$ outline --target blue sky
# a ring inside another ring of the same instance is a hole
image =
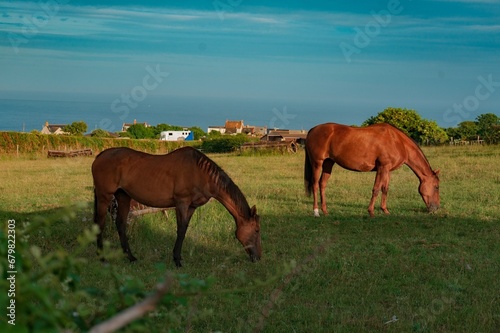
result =
[[[444,126],[475,118],[479,114],[489,112],[500,114],[500,1],[489,0],[433,1],[255,1],[245,0],[155,1],[132,2],[128,1],[97,1],[46,0],[34,1],[0,1],[0,96],[26,98],[37,93],[53,96],[60,94],[101,93],[115,95],[133,91],[138,100],[145,94],[159,96],[183,96],[199,98],[279,100],[283,106],[297,101],[332,105],[332,114],[339,112],[338,105],[351,105],[373,109],[373,115],[388,106],[412,108]],[[466,110],[453,108],[454,104],[465,105]]]

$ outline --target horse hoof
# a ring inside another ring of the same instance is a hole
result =
[[[319,211],[320,210],[316,208],[315,210],[314,208],[314,216],[316,217],[320,217]]]
[[[260,260],[260,257],[254,255],[250,255],[250,257],[249,257],[251,262],[254,263]]]
[[[130,262],[133,262],[137,260],[137,258],[132,255],[129,255],[128,258]]]

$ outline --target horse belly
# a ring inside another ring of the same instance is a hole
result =
[[[344,150],[337,154],[333,153],[332,156],[335,163],[344,168],[351,171],[355,171],[364,172],[373,171],[376,167],[376,158],[367,155],[365,150],[357,150],[353,148],[346,151]]]
[[[142,204],[150,207],[161,208],[168,208],[175,207],[175,202],[172,197],[168,197],[162,196],[155,197],[147,196],[148,197],[137,195],[130,195],[133,199]]]
[[[146,186],[149,184],[142,184],[145,186],[121,186],[122,190],[123,190],[133,199],[142,204],[150,207],[161,208],[166,208],[175,207],[175,203],[174,196],[172,190],[166,187],[156,186]]]
[[[352,171],[365,172],[373,171],[377,168],[375,163],[371,163],[364,161],[357,162],[348,161],[350,162],[339,161],[341,162],[336,162],[338,165],[345,169]]]

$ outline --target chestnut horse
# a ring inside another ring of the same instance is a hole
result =
[[[376,176],[368,211],[373,218],[375,201],[380,191],[382,192],[381,207],[384,213],[389,214],[387,207],[387,195],[389,186],[390,172],[405,164],[413,171],[420,181],[419,192],[429,212],[435,211],[440,206],[438,170],[433,171],[428,161],[419,147],[406,134],[391,125],[384,123],[358,128],[332,123],[319,124],[310,130],[306,138],[306,147],[304,176],[307,195],[313,194],[313,210],[315,216],[319,216],[317,193],[319,187],[320,192],[322,212],[328,215],[325,198],[325,189],[333,167],[335,163],[348,170],[361,172],[376,171]]]
[[[103,231],[107,210],[114,195],[118,204],[116,223],[122,248],[130,261],[136,260],[130,249],[126,234],[126,225],[131,199],[147,206],[161,208],[175,207],[177,222],[177,237],[173,252],[173,258],[177,267],[181,267],[181,249],[189,222],[196,208],[208,202],[210,198],[214,198],[222,204],[234,218],[236,223],[236,237],[244,247],[252,261],[260,260],[261,254],[260,219],[254,205],[251,209],[244,195],[227,174],[214,162],[202,153],[192,147],[184,147],[165,155],[153,155],[123,147],[106,149],[98,155],[92,165],[92,171],[94,183],[94,222],[100,226],[100,232],[97,237],[97,246],[100,251],[103,246]]]

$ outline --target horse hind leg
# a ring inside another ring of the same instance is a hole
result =
[[[118,205],[118,209],[115,223],[119,235],[121,246],[128,259],[132,262],[138,260],[133,255],[130,249],[126,233],[126,226],[130,209],[130,204],[131,198],[123,191],[120,190],[115,193],[115,197]]]
[[[320,187],[319,183],[321,178],[321,172],[322,172],[320,163],[312,163],[312,174],[311,181],[312,185],[313,203],[313,212],[315,217],[319,217],[320,216],[318,206],[318,191]]]
[[[321,200],[321,208],[324,215],[328,215],[327,207],[326,202],[326,189],[327,183],[331,175],[332,169],[334,164],[333,160],[329,159],[327,159],[323,162],[322,173],[319,183],[319,187]]]

